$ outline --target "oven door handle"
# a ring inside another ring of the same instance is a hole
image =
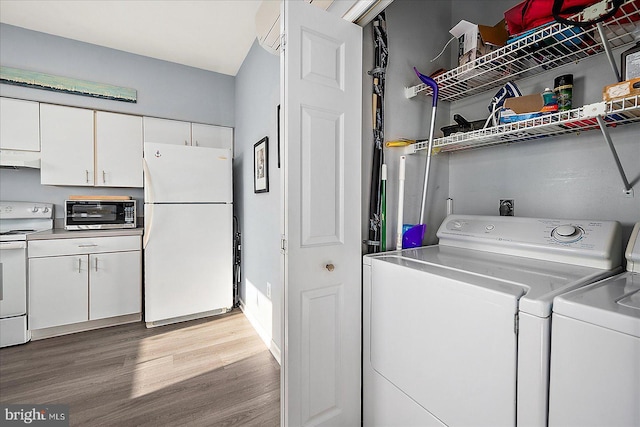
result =
[[[27,245],[25,241],[12,241],[10,242],[0,242],[0,250],[25,249],[26,249]]]

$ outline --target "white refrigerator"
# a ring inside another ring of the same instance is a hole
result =
[[[213,148],[153,143],[144,143],[145,184],[144,189],[144,294],[145,308],[144,317],[147,327],[157,326],[227,312],[233,306],[233,225],[232,190],[232,157],[230,149]]]

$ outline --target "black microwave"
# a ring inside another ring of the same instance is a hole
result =
[[[65,203],[65,229],[72,230],[105,229],[136,228],[136,200],[67,200]]]

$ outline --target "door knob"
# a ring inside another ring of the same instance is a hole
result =
[[[335,268],[335,266],[331,263],[327,264],[326,263],[325,268],[330,272],[332,272]]]

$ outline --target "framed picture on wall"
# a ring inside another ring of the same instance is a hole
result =
[[[254,193],[261,193],[269,191],[268,162],[268,137],[264,137],[254,145]]]

